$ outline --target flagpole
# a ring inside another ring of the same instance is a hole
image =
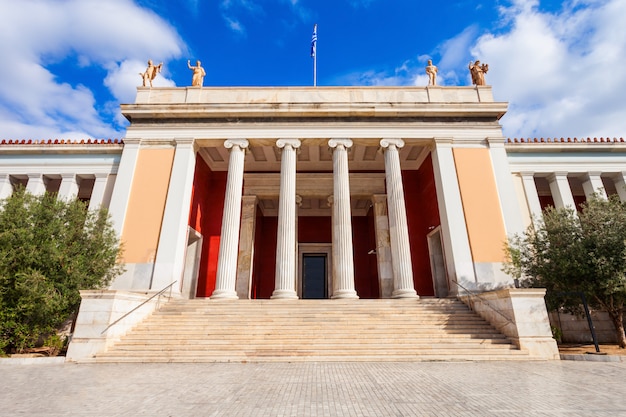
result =
[[[314,87],[316,87],[317,83],[316,84],[317,74],[317,53],[314,58]]]
[[[315,88],[317,84],[317,54],[316,50],[317,40],[317,24],[315,24],[313,30],[311,45],[311,55],[313,58],[313,62],[314,66],[313,71],[313,84]]]

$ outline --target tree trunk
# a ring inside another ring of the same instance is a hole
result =
[[[615,328],[618,344],[620,348],[626,348],[626,335],[624,329],[623,313],[622,309],[617,309],[619,310],[613,312],[609,311],[609,316],[610,316]]]

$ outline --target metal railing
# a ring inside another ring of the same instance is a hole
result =
[[[505,319],[505,323],[497,327],[494,323],[490,323],[499,331],[503,328],[508,324],[516,325],[512,318],[509,317],[489,303],[486,299],[482,297],[480,293],[470,290],[465,287],[457,281],[454,281],[457,285],[465,291],[469,297],[470,301],[468,307],[473,311],[477,313],[474,307],[472,297],[478,298],[484,303],[489,306],[491,310],[495,312]]]
[[[149,302],[154,298],[163,294],[166,290],[170,289],[169,299],[171,296],[171,287],[177,282],[176,280],[171,283],[141,303],[106,327],[100,334],[104,333],[110,328],[115,325],[141,307]],[[160,300],[160,297],[157,301],[157,305]]]

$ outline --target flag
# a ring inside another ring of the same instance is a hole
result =
[[[315,24],[313,30],[312,38],[311,43],[311,57],[315,58],[316,54],[317,34],[317,24]]]

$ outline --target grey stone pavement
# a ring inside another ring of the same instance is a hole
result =
[[[410,363],[291,363],[157,364],[0,364],[0,416],[337,416],[446,416],[626,416],[626,362],[553,361],[549,362],[432,362]]]

